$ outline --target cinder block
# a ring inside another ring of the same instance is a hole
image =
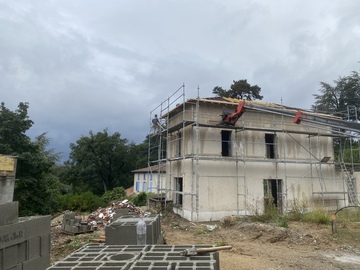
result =
[[[4,269],[3,262],[3,251],[4,250],[0,249],[0,269]]]
[[[27,260],[27,242],[25,242],[27,241],[23,242],[19,244],[18,245],[18,259],[19,263],[21,263]]]
[[[43,257],[48,256],[50,254],[51,248],[51,236],[50,234],[46,234],[41,236],[41,248],[40,255]]]
[[[25,233],[26,235],[25,228],[25,224],[21,222],[18,222],[13,224],[9,225],[0,226],[0,249],[1,249],[14,245],[16,245],[26,240]]]
[[[105,228],[106,244],[109,245],[137,245],[136,227],[136,223],[140,220],[139,216],[129,215],[127,216],[123,216],[112,223]],[[147,225],[147,229],[146,244],[157,244],[162,243],[160,217],[153,215],[154,216],[145,217],[144,220]]]
[[[40,257],[41,245],[41,238],[39,237],[35,237],[33,238],[28,240],[28,256],[27,256],[29,260],[31,260],[35,258]]]
[[[21,217],[19,218],[19,222],[26,224],[25,228],[26,228],[25,234],[26,240],[30,239],[31,238],[46,234],[50,234],[51,232],[51,216],[49,215],[47,216],[39,216],[25,217]]]
[[[14,178],[4,177],[0,177],[0,204],[3,204],[12,202],[13,200],[14,186],[15,180]]]
[[[3,265],[4,269],[10,269],[18,264],[18,246],[16,245],[14,245],[3,249]]]
[[[6,270],[23,270],[23,267],[21,263],[19,264],[18,264],[9,269]]]
[[[140,245],[113,245],[91,244],[83,247],[67,257],[61,262],[57,262],[55,266],[48,269],[51,270],[83,270],[87,269],[106,270],[148,270],[173,270],[177,269],[181,270],[198,269],[219,270],[219,259],[218,252],[210,253],[199,256],[181,256],[179,252],[189,248],[213,247],[210,245],[204,245],[194,246],[190,245],[178,246],[152,245],[138,246]]]
[[[40,257],[24,262],[22,265],[23,268],[20,270],[43,270],[47,269],[50,265],[50,253],[48,256]]]
[[[0,204],[0,226],[5,225],[12,224],[18,222],[18,202],[8,202],[10,203]]]

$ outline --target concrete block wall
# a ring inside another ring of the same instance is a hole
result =
[[[185,249],[211,247],[208,245],[183,245],[179,246],[155,245],[136,246],[132,245],[112,245],[90,244],[81,248],[68,256],[62,261],[58,262],[47,270],[50,270],[127,270],[194,270],[196,269],[219,270],[219,256],[218,252],[214,252],[196,256],[183,256],[179,253]]]
[[[105,243],[108,245],[137,245],[136,224],[140,219],[138,215],[125,215],[127,216],[122,216],[115,221],[108,225],[105,229]],[[150,244],[150,245],[163,243],[163,239],[161,231],[160,215],[151,215],[143,218],[147,226],[146,244]]]
[[[51,225],[50,227],[51,217],[49,216],[39,216],[37,217],[31,217],[19,218],[18,222],[6,225],[0,226],[0,269],[5,270],[43,270],[50,266],[50,250],[51,246],[50,241]]]

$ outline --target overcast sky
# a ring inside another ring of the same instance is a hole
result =
[[[338,78],[360,70],[360,0],[261,0],[255,1],[231,0],[127,0],[0,0],[0,100],[9,109],[16,110],[19,102],[29,102],[29,117],[35,123],[28,133],[32,138],[46,131],[51,141],[50,148],[63,154],[63,161],[68,159],[69,143],[74,143],[82,136],[88,136],[91,129],[94,133],[108,129],[109,133],[119,132],[123,137],[138,144],[145,139],[150,127],[150,112],[184,83],[187,98],[196,97],[199,89],[200,97],[213,97],[212,90],[216,85],[228,89],[234,80],[247,79],[250,84],[260,86],[264,101],[307,109],[314,103],[313,94],[319,93],[320,82],[331,83]]]

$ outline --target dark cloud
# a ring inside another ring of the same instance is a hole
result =
[[[201,97],[212,96],[212,90],[216,85],[228,89],[233,80],[247,79],[250,84],[256,84],[261,87],[264,100],[309,109],[314,101],[313,94],[318,93],[320,81],[330,82],[359,68],[360,54],[358,50],[360,39],[359,16],[360,2],[354,1],[221,1],[217,0],[183,1],[108,1],[86,0],[69,1],[17,0],[13,1],[0,1],[0,86],[2,90],[1,100],[11,109],[16,109],[19,102],[25,101],[30,103],[29,116],[35,123],[29,134],[33,137],[46,131],[52,140],[50,146],[58,152],[64,152],[63,159],[67,159],[70,144],[91,131],[96,132],[107,129],[111,132],[120,132],[123,138],[139,143],[145,139],[150,127],[150,113],[184,83],[187,98],[194,97],[199,93]]]

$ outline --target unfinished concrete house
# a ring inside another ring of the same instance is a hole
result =
[[[347,164],[334,154],[333,140],[339,139],[344,143],[351,140],[352,136],[360,130],[358,123],[351,123],[329,115],[323,115],[279,105],[253,101],[244,101],[217,97],[211,98],[197,98],[185,99],[184,86],[150,113],[158,113],[165,122],[164,130],[154,135],[159,142],[148,149],[162,148],[162,141],[166,141],[166,149],[158,149],[158,160],[150,160],[149,164],[166,164],[166,180],[157,182],[156,191],[173,201],[174,212],[191,221],[203,221],[218,220],[225,216],[234,215],[252,215],[263,212],[267,205],[272,204],[281,212],[291,211],[295,206],[300,207],[305,211],[318,206],[335,209],[359,202],[357,191],[360,187],[359,175],[352,164]]]

